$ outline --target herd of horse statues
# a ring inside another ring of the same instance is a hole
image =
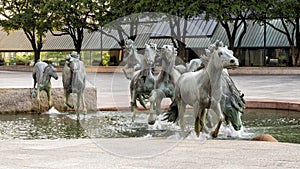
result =
[[[76,108],[77,120],[79,120],[80,106],[80,102],[82,105],[82,110],[84,114],[87,112],[84,97],[84,92],[86,84],[86,73],[84,64],[79,58],[79,54],[70,54],[64,59],[66,60],[62,74],[62,79],[65,99],[64,102],[64,108],[66,111],[69,106],[72,109],[74,109],[74,105],[71,103],[69,103],[69,97],[71,93],[77,94],[77,103]],[[33,89],[32,96],[37,98],[38,106],[38,113],[41,113],[40,106],[40,91],[46,91],[48,98],[48,102],[49,110],[52,106],[51,91],[52,86],[51,83],[51,77],[57,80],[58,78],[57,74],[56,69],[52,63],[47,63],[42,61],[38,61],[34,66],[32,75],[34,80],[34,84]]]
[[[242,125],[241,116],[246,107],[246,103],[241,92],[237,88],[228,73],[226,69],[233,69],[239,66],[238,59],[234,57],[233,52],[226,47],[220,40],[212,44],[205,50],[205,54],[196,59],[194,59],[184,65],[176,65],[177,49],[172,45],[163,45],[159,50],[156,44],[152,43],[145,45],[144,54],[139,53],[134,42],[130,39],[125,41],[124,58],[125,65],[122,70],[126,78],[130,80],[129,88],[130,90],[130,106],[132,114],[132,120],[134,123],[138,109],[138,103],[146,109],[149,102],[150,105],[148,120],[148,124],[152,125],[156,122],[158,115],[163,114],[163,120],[174,123],[177,122],[184,131],[185,125],[184,116],[187,104],[193,108],[195,123],[195,132],[198,137],[201,131],[208,133],[211,131],[211,137],[217,137],[222,123],[231,124],[235,130],[240,130]],[[73,109],[74,105],[69,102],[69,97],[71,93],[77,93],[77,103],[76,108],[77,120],[79,120],[80,102],[82,105],[82,111],[86,113],[86,109],[84,97],[84,92],[86,80],[86,73],[84,65],[77,54],[72,54],[65,58],[66,62],[62,74],[62,79],[65,97],[64,104],[66,110],[68,106]],[[36,92],[32,93],[37,98],[38,104],[38,111],[40,114],[40,91],[44,90],[47,92],[49,109],[52,105],[51,98],[51,77],[57,80],[58,78],[56,70],[52,64],[40,61],[35,64],[33,70],[34,88]],[[161,110],[161,103],[164,98],[168,98],[172,101],[167,111]],[[214,112],[218,120],[216,124],[211,121]]]
[[[130,94],[131,98],[130,102],[132,114],[132,121],[134,121],[138,110],[137,101],[146,109],[146,103],[149,102],[150,106],[148,122],[151,126],[157,120],[157,116],[163,113],[161,109],[161,103],[164,98],[170,98],[172,102],[169,106],[169,109],[163,115],[165,120],[171,122],[178,122],[183,130],[185,126],[184,116],[187,104],[193,107],[195,122],[195,132],[198,137],[201,131],[207,132],[212,131],[212,137],[217,137],[222,123],[231,124],[235,130],[240,130],[242,125],[241,116],[247,104],[243,98],[244,96],[237,88],[228,73],[226,69],[233,69],[239,66],[238,59],[234,57],[233,52],[226,47],[220,40],[212,44],[205,50],[205,54],[196,59],[194,59],[184,65],[175,65],[175,61],[177,57],[177,49],[172,45],[163,45],[159,51],[156,44],[146,44],[144,55],[139,54],[133,41],[128,39],[125,48],[125,57],[126,65],[122,68],[126,78],[130,80]],[[213,124],[211,118],[214,112],[218,119],[217,123]],[[159,73],[153,73],[157,65],[161,65]],[[130,67],[132,71],[128,73]]]

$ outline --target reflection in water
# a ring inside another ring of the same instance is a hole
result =
[[[80,121],[78,122],[75,114],[71,114],[67,113],[63,114],[58,113],[52,114],[50,113],[38,115],[34,114],[24,114],[12,115],[4,114],[0,115],[0,139],[51,139],[64,138],[68,139],[73,138],[113,138],[136,137],[161,137],[174,139],[178,139],[183,137],[192,138],[193,133],[189,134],[193,129],[193,117],[192,112],[188,112],[185,117],[187,124],[185,131],[181,131],[180,127],[175,124],[158,121],[152,126],[147,125],[147,114],[143,113],[137,115],[137,119],[133,124],[131,121],[131,112],[99,112],[90,112],[85,116],[82,115]],[[248,139],[264,133],[270,134],[278,140],[284,142],[300,143],[300,112],[293,112],[262,110],[257,110],[249,109],[242,116],[243,126],[242,130],[237,132],[231,127],[222,126],[218,139]]]

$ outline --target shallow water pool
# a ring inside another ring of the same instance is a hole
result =
[[[249,109],[251,110],[246,110],[246,111],[242,117],[243,125],[247,128],[247,132],[252,133],[256,135],[263,134],[269,134],[276,138],[278,141],[283,142],[296,143],[300,143],[300,112],[281,110],[256,109]]]
[[[17,114],[13,115],[3,114],[0,115],[0,139],[4,140],[11,139],[54,139],[63,138],[67,139],[76,138],[115,138],[138,137],[188,138],[193,132],[193,117],[191,112],[188,112],[185,117],[188,125],[184,131],[181,131],[180,127],[175,124],[159,121],[157,121],[154,125],[150,126],[147,123],[147,113],[139,113],[135,122],[131,123],[131,113],[122,111],[98,111],[96,112],[90,112],[84,116],[82,114],[79,123],[76,119],[76,115],[71,113],[54,113],[48,112],[40,115],[34,114]],[[241,131],[235,132],[232,127],[223,126],[222,125],[218,139],[249,139],[264,133],[270,134],[281,142],[300,143],[300,112],[283,111],[273,110],[261,110],[249,109],[251,110],[246,110],[242,117],[243,125]]]

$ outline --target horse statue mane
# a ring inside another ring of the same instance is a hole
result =
[[[206,50],[205,48],[205,55],[200,55],[200,57],[199,57],[202,63],[203,67],[207,67],[208,63],[210,60],[211,56],[212,56],[214,51],[219,48],[223,48],[222,52],[227,53],[229,55],[233,55],[233,51],[228,49],[228,46],[225,46],[222,41],[216,41],[216,42],[210,45],[209,46]],[[230,68],[234,68],[238,66],[237,64],[237,66],[227,67]]]

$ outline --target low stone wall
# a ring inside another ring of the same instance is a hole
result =
[[[267,99],[247,99],[247,108],[260,109],[269,109],[282,110],[299,111],[300,111],[300,101],[283,100]]]
[[[230,75],[299,75],[300,73],[300,67],[240,67],[236,69],[229,69],[228,71]]]
[[[38,107],[36,98],[31,97],[32,88],[0,88],[0,113],[37,113]],[[86,106],[87,110],[97,110],[97,89],[93,87],[87,87],[85,90],[85,98]],[[63,113],[64,93],[62,88],[52,88],[52,101],[54,108]],[[45,112],[48,111],[48,105],[47,96],[46,92],[42,91],[40,96],[41,102],[41,112]],[[77,94],[71,94],[70,99],[70,103],[76,105],[77,101]],[[69,108],[68,107],[67,111],[75,111]]]
[[[85,66],[86,72],[91,73],[89,72],[107,73],[122,72],[122,67],[120,66]],[[10,66],[0,66],[0,70],[5,71],[18,71],[27,72],[31,72],[33,71],[33,67],[32,66],[18,65],[12,65]],[[56,66],[57,72],[62,72],[64,67],[62,66]]]

